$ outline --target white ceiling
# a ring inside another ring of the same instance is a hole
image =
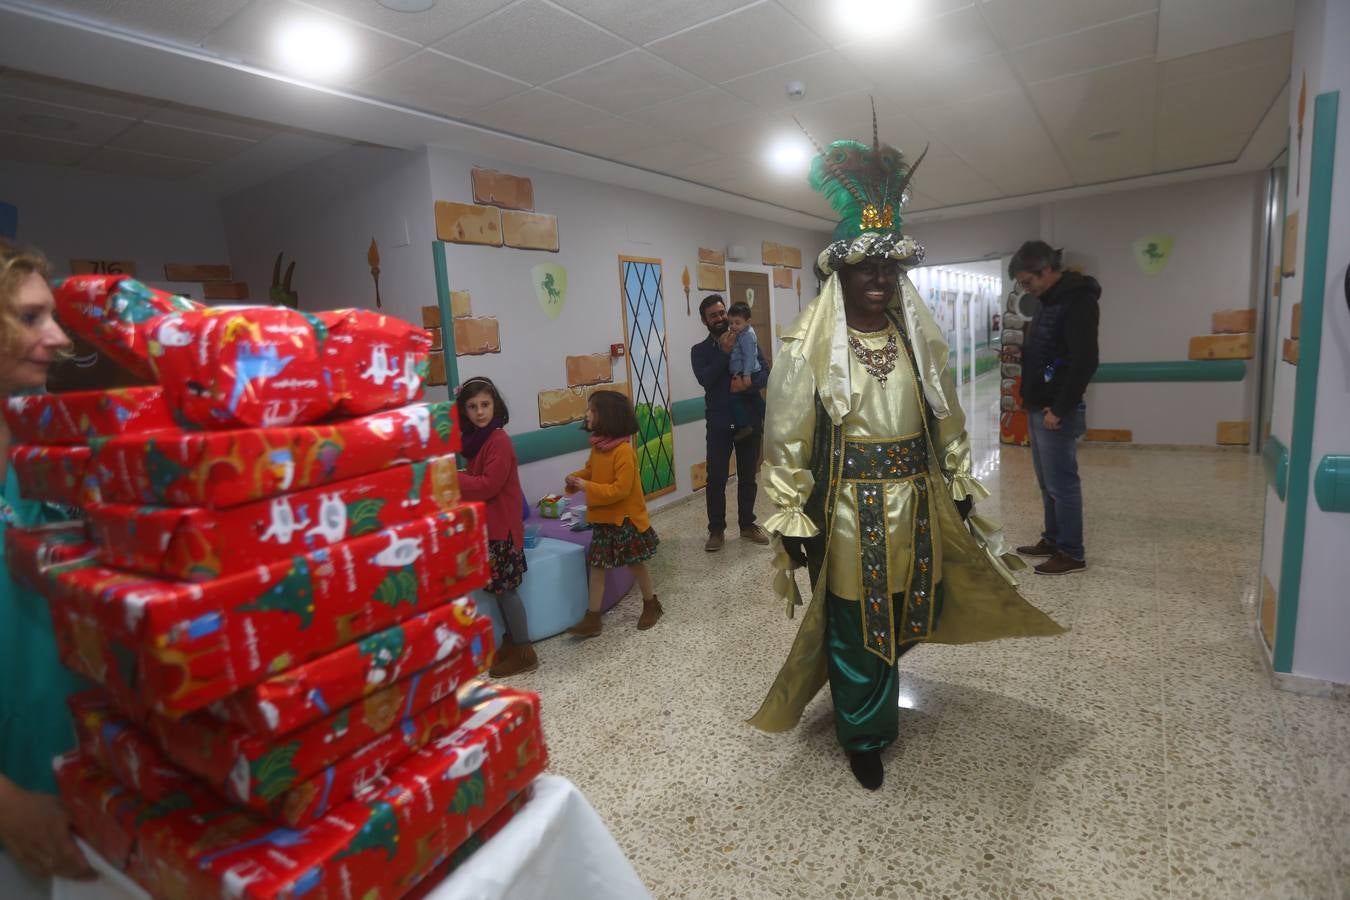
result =
[[[929,144],[911,211],[1030,199],[1048,192],[1185,170],[1187,175],[1267,165],[1282,148],[1291,52],[1292,0],[892,0],[909,6],[904,33],[878,42],[847,28],[832,0],[440,0],[425,14],[397,14],[370,0],[44,0],[0,0],[0,59],[32,72],[130,91],[131,97],[0,71],[0,157],[204,181],[215,190],[230,190],[356,140],[408,147],[430,142],[521,160],[523,151],[494,131],[664,175],[663,194],[694,184],[825,219],[829,208],[797,177],[776,176],[764,166],[765,147],[777,136],[798,136],[794,114],[822,141],[870,135],[870,98],[875,98],[883,137],[913,155]],[[325,18],[350,31],[359,53],[351,72],[323,86],[298,85],[279,71],[270,40],[280,23],[304,16]],[[621,181],[644,175],[586,163],[589,176]],[[783,86],[794,79],[807,83],[806,98],[791,102]]]

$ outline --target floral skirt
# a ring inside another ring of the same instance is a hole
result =
[[[517,589],[522,581],[527,568],[526,556],[523,550],[517,547],[512,540],[489,540],[489,555],[491,578],[485,589],[489,592],[498,594]]]
[[[586,554],[588,567],[607,569],[623,567],[648,560],[654,556],[659,540],[653,527],[640,533],[630,519],[625,518],[621,526],[596,523],[592,527],[592,539]]]

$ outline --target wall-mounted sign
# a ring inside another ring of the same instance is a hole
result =
[[[123,275],[135,277],[137,273],[135,261],[127,260],[93,259],[71,259],[70,264],[71,274],[80,275],[84,274],[105,275]]]

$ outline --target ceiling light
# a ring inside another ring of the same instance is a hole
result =
[[[350,35],[334,23],[317,19],[303,19],[289,22],[278,31],[275,44],[279,60],[285,68],[304,77],[327,79],[341,75],[350,68],[355,56],[355,47]]]
[[[380,5],[394,11],[406,13],[416,13],[428,11],[436,4],[436,0],[376,0]]]
[[[1113,140],[1119,138],[1121,134],[1120,130],[1106,130],[1093,133],[1087,136],[1089,141],[1099,142]]]
[[[71,120],[56,116],[34,113],[26,113],[19,116],[19,121],[36,129],[51,132],[69,132],[77,129],[78,125]]]
[[[907,16],[913,15],[912,4],[903,0],[838,0],[837,7],[840,21],[845,27],[861,36],[873,39],[881,39],[893,36],[906,24]]]
[[[811,155],[811,148],[803,139],[790,137],[780,139],[769,148],[768,155],[769,163],[773,170],[781,174],[801,174],[805,172]]]

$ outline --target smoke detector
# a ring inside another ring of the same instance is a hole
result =
[[[800,101],[805,97],[807,90],[806,84],[803,81],[795,80],[787,83],[785,87],[786,93],[788,98],[793,101]]]

